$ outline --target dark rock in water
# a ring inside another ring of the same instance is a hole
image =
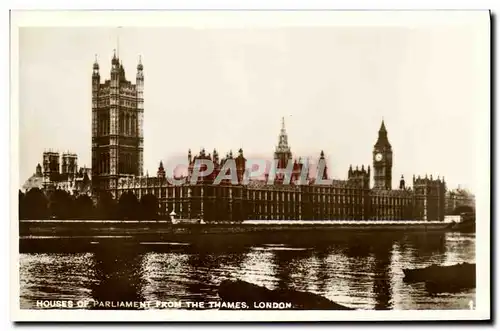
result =
[[[460,281],[451,283],[442,281],[431,281],[425,281],[425,287],[428,292],[432,294],[445,293],[454,293],[461,292],[468,289],[475,288],[475,280],[471,281],[467,280]]]
[[[336,303],[316,294],[307,292],[303,292],[292,290],[272,290],[240,280],[234,281],[225,280],[221,282],[218,290],[219,296],[224,302],[245,302],[249,309],[260,309],[266,304],[288,303],[292,306],[284,309],[327,310],[352,310],[354,309]],[[273,308],[271,307],[267,309],[282,309],[284,308]]]
[[[404,280],[407,282],[425,282],[427,290],[432,293],[451,292],[455,292],[476,287],[476,264],[462,263],[449,266],[442,266],[432,265],[426,268],[410,269],[404,269],[405,276]]]

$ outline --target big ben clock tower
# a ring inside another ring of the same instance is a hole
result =
[[[392,189],[392,156],[393,158],[392,148],[388,140],[386,127],[383,120],[378,133],[378,138],[373,150],[373,158],[374,180],[374,188],[377,189],[389,190]]]

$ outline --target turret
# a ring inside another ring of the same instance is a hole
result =
[[[213,152],[213,160],[217,165],[219,162],[219,157],[218,153],[216,149],[214,149]]]
[[[240,183],[242,182],[246,167],[246,160],[243,154],[243,150],[241,147],[238,151],[238,156],[235,160],[236,164],[236,168],[238,181]]]
[[[141,56],[139,56],[139,62],[138,60],[137,70],[139,71],[143,71],[143,65],[141,60]]]
[[[95,60],[93,64],[92,79],[92,85],[93,99],[96,100],[97,98],[97,93],[100,86],[100,80],[99,65],[97,59],[97,53],[95,56]]]
[[[318,164],[319,167],[320,165],[320,163],[323,168],[323,170],[322,174],[320,174],[322,180],[327,180],[328,178],[328,170],[323,150],[321,150],[319,159]]]
[[[39,162],[36,167],[36,173],[35,173],[37,177],[42,177],[42,168]]]
[[[120,75],[120,81],[126,81],[125,72],[123,65],[124,64],[120,61],[119,71]]]
[[[99,70],[99,66],[97,58],[97,53],[95,56],[95,60],[93,64],[93,79],[97,78],[98,81],[100,76]]]
[[[161,160],[159,166],[157,173],[157,177],[161,178],[165,178],[166,176],[165,170],[163,164],[163,163]]]
[[[111,62],[113,66],[118,66],[119,64],[119,60],[116,53],[116,49],[114,49],[113,52],[113,57]]]
[[[111,62],[111,70],[110,72],[111,76],[111,80],[114,80],[119,79],[120,69],[119,59],[118,58],[116,54],[116,50],[114,50],[113,56]]]
[[[142,81],[144,80],[143,71],[143,66],[141,56],[139,56],[139,58],[137,68],[136,80],[138,81]]]
[[[400,190],[404,190],[405,188],[405,182],[404,177],[402,174],[400,181]]]

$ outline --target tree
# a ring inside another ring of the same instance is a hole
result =
[[[76,198],[74,206],[75,208],[75,216],[78,218],[88,219],[92,217],[94,214],[94,208],[92,200],[89,196],[85,195],[81,195]]]
[[[50,215],[54,217],[59,219],[63,219],[72,218],[74,215],[74,207],[73,203],[74,201],[72,196],[68,192],[63,190],[57,189],[52,194],[50,197]]]
[[[139,203],[134,193],[130,191],[124,192],[121,196],[119,200],[118,207],[118,216],[123,219],[133,219],[140,215],[138,215]]]
[[[474,208],[470,207],[472,206],[468,206],[462,205],[464,206],[460,206],[456,207],[454,211],[453,210],[453,215],[459,215],[463,213],[472,213],[474,212]]]
[[[20,206],[22,209],[20,213],[24,219],[46,219],[48,216],[48,201],[44,193],[38,188],[32,188],[27,192],[22,200],[23,202]]]
[[[111,194],[111,193],[107,192],[103,192],[99,194],[98,203],[97,201],[96,216],[100,219],[114,219],[116,216],[116,203]]]
[[[158,199],[152,194],[146,194],[141,198],[140,205],[140,217],[143,219],[157,219],[158,217]]]

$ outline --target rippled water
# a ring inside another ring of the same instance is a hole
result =
[[[403,282],[403,268],[423,267],[432,264],[446,265],[464,262],[475,262],[475,235],[460,233],[430,234],[396,234],[386,235],[366,234],[333,235],[330,241],[318,244],[309,242],[300,245],[272,242],[247,245],[235,243],[219,246],[182,243],[144,243],[137,247],[115,245],[94,245],[95,249],[79,253],[20,254],[21,308],[36,308],[36,300],[81,300],[86,299],[118,301],[160,301],[177,300],[218,301],[217,288],[223,279],[240,279],[273,289],[286,288],[314,292],[343,305],[360,309],[468,309],[468,302],[475,299],[475,290],[469,290],[459,293],[433,295],[427,292],[423,283],[410,284]]]

